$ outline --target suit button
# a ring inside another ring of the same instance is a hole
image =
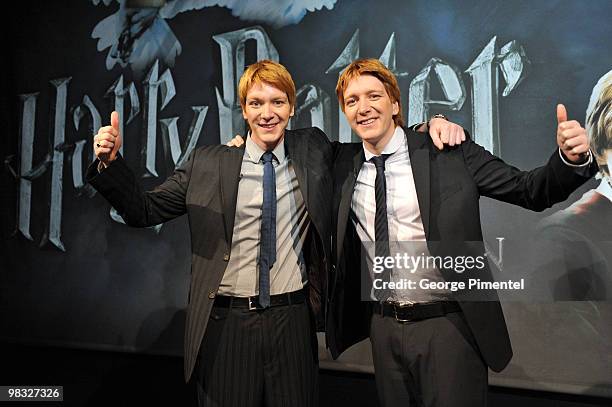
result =
[[[230,257],[229,253],[225,253],[223,257],[224,262],[225,261],[229,261]]]
[[[216,293],[214,291],[210,291],[212,292],[209,292],[208,297],[210,299],[214,299],[216,297]]]

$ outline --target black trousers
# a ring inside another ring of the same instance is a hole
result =
[[[379,314],[372,315],[370,337],[372,345],[376,385],[381,405],[385,407],[479,407],[486,406],[488,385],[488,370],[481,356],[471,332],[460,311],[437,317],[414,322],[400,323],[392,317],[383,317]]]
[[[311,321],[310,313],[307,305],[303,303],[268,308],[264,310],[252,311],[242,308],[233,308],[213,307],[205,335],[200,348],[195,374],[195,382],[199,406],[204,407],[220,406],[225,407],[264,407],[309,407],[318,405],[318,359],[315,333]]]

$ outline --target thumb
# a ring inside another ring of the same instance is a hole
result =
[[[119,116],[118,112],[114,111],[111,114],[111,125],[115,130],[117,132],[117,136],[114,142],[114,146],[110,154],[110,161],[113,161],[116,157],[117,154],[121,147],[122,143],[122,136],[119,129]]]
[[[567,121],[567,112],[565,106],[562,104],[558,104],[557,107],[557,112],[556,110],[558,124]]]
[[[119,115],[117,111],[113,111],[111,114],[111,125],[118,133],[119,129]]]

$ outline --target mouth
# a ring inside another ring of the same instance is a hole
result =
[[[271,130],[275,128],[278,124],[279,123],[261,123],[257,125],[262,128],[267,130]]]
[[[358,120],[357,123],[358,125],[363,126],[368,126],[372,124],[377,119],[375,118],[366,118],[368,119]]]

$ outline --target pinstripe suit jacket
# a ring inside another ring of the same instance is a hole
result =
[[[191,260],[192,269],[186,320],[184,366],[185,381],[190,379],[217,291],[231,255],[231,247],[240,172],[244,151],[244,145],[240,148],[215,145],[197,148],[183,166],[176,169],[173,175],[151,191],[144,192],[137,179],[121,157],[98,174],[96,161],[88,168],[87,179],[111,204],[130,226],[143,227],[159,224],[184,214],[188,215],[190,228],[192,252]],[[332,154],[331,145],[323,132],[316,128],[285,131],[285,146],[293,165],[312,225],[304,246],[304,254],[307,264],[309,281],[307,299],[318,329],[323,328],[327,282],[327,272],[331,257],[331,199],[332,195],[331,172]]]

